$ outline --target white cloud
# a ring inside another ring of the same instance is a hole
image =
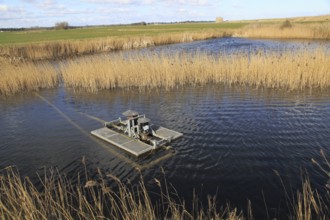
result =
[[[156,0],[132,0],[83,0],[81,1],[89,3],[106,4],[104,3],[112,4],[116,4],[135,5],[149,5],[153,4],[155,5],[161,3],[165,3],[168,5],[173,5],[177,4],[184,5],[196,5],[203,6],[208,4],[208,0]]]
[[[155,0],[143,0],[143,3],[146,4],[151,4],[155,3]]]
[[[182,5],[206,5],[208,4],[208,0],[163,0],[166,2],[170,4],[173,4],[178,3]]]
[[[36,3],[36,0],[22,0],[23,2],[32,3]]]
[[[0,5],[0,10],[2,13],[0,14],[0,18],[5,15],[10,15],[14,17],[16,16],[20,16],[24,15],[25,11],[26,12],[23,7],[10,7],[6,5]]]
[[[43,9],[46,9],[44,10],[55,8],[53,7],[57,4],[52,0],[45,0],[38,4],[38,6]]]
[[[104,14],[105,15],[112,13],[132,13],[133,11],[131,9],[127,8],[111,8],[99,7],[98,10],[99,13],[100,11],[100,14]]]
[[[187,12],[187,9],[180,8],[179,10],[178,8],[178,12],[184,13]]]
[[[9,7],[6,5],[0,5],[0,11],[5,12],[3,11],[8,11]]]
[[[84,0],[84,2],[93,3],[97,3],[102,4],[106,3],[119,4],[136,4],[139,2],[136,0]]]
[[[209,2],[206,0],[180,0],[184,2],[184,4],[188,4],[201,5],[205,5]]]
[[[235,8],[239,9],[244,8],[244,6],[235,2],[232,6]]]

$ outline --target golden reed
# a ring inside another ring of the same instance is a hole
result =
[[[234,35],[238,36],[252,38],[258,38],[293,39],[301,39],[324,40],[330,40],[330,22],[327,23],[318,23],[308,24],[290,23],[290,26],[286,26],[282,24],[267,24],[257,23],[249,25],[243,28]]]
[[[193,85],[195,84],[204,85],[208,83],[221,83],[229,85],[241,84],[255,87],[282,88],[290,90],[309,88],[326,88],[330,86],[330,57],[326,51],[322,49],[312,51],[303,50],[299,51],[278,53],[272,52],[259,52],[252,54],[243,54],[221,55],[217,58],[213,56],[202,53],[191,55],[185,54],[163,55],[139,55],[127,57],[126,55],[99,58],[101,57],[96,57],[69,61],[61,65],[61,70],[63,81],[66,87],[78,89],[84,89],[91,92],[95,92],[101,89],[126,88],[154,88],[163,87],[168,89],[189,84]]]
[[[170,89],[178,86],[191,85],[205,85],[209,83],[232,85],[246,85],[254,87],[279,88],[290,90],[310,88],[318,88],[322,89],[330,87],[330,57],[325,49],[290,51],[280,53],[274,52],[258,52],[251,54],[238,53],[229,55],[221,55],[217,57],[201,53],[191,55],[182,53],[169,55],[163,54],[126,55],[122,54],[107,56],[87,57],[60,62],[59,68],[49,62],[18,62],[14,63],[2,62],[0,69],[0,94],[8,95],[20,92],[56,87],[61,80],[67,88],[82,89],[93,92],[103,89],[126,88],[163,88]]]
[[[193,210],[188,210],[184,202],[177,194],[175,190],[170,190],[166,182],[155,179],[155,186],[159,188],[159,200],[156,204],[151,201],[150,194],[147,190],[142,178],[137,186],[126,185],[113,175],[102,173],[99,169],[99,178],[91,179],[86,175],[86,180],[81,180],[84,174],[78,175],[78,183],[72,185],[71,180],[53,170],[45,173],[43,178],[39,178],[38,187],[27,177],[21,178],[18,171],[8,166],[0,177],[0,189],[1,193],[0,202],[0,214],[3,219],[28,220],[59,219],[72,220],[76,219],[85,220],[112,219],[128,220],[185,219],[220,219],[237,220],[244,219],[243,213],[234,208],[232,210],[228,205],[223,208],[220,208],[214,197],[209,196],[207,200],[208,204],[203,207],[194,194],[194,206]],[[110,182],[115,186],[112,188],[106,183]]]
[[[20,62],[16,63],[2,62],[0,60],[0,95],[10,95],[21,92],[28,91],[36,91],[42,88],[52,88],[58,85],[59,79],[59,75],[56,70],[53,64],[47,63],[41,63],[37,64],[29,62]]]
[[[164,175],[164,180],[153,179],[159,191],[152,193],[159,195],[158,203],[153,202],[142,178],[136,186],[126,184],[116,177],[109,173],[105,173],[98,169],[98,175],[94,175],[94,179],[89,178],[87,171],[77,174],[77,183],[73,184],[69,178],[53,170],[45,171],[38,183],[32,183],[29,177],[22,178],[17,170],[12,167],[7,167],[0,172],[0,212],[2,219],[24,219],[28,220],[51,219],[80,219],[84,220],[97,219],[125,219],[129,220],[154,219],[199,219],[213,219],[217,220],[224,219],[230,220],[253,219],[252,206],[250,201],[248,201],[246,214],[228,205],[219,207],[216,196],[207,196],[207,205],[204,206],[194,193],[193,200],[188,202],[194,204],[192,210],[186,208],[186,203],[180,198],[175,189],[171,188]],[[275,170],[275,174],[279,177],[286,195],[288,209],[292,211],[287,214],[287,219],[305,220],[320,219],[327,219],[330,214],[329,203],[329,193],[322,194],[315,190],[307,177],[302,179],[302,188],[296,192],[296,195],[287,194],[287,189],[279,173]],[[322,170],[326,177],[330,178],[329,168],[330,164],[322,150],[320,152],[327,163],[324,167],[312,158],[312,162]],[[330,188],[328,183],[326,187],[327,193]],[[85,166],[85,157],[82,161]],[[268,215],[267,206],[265,211]],[[107,184],[112,183],[112,187]]]

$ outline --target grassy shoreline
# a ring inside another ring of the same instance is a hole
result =
[[[35,61],[38,60],[52,60],[73,57],[84,55],[126,50],[149,47],[154,46],[188,42],[217,38],[228,36],[230,36],[229,32],[214,30],[209,30],[204,32],[200,31],[196,32],[192,32],[176,33],[172,34],[166,33],[154,36],[133,36],[117,38],[100,38],[85,40],[56,41],[52,42],[41,43],[22,45],[16,45],[0,47],[0,58],[6,59],[7,61],[12,62],[23,60]]]
[[[20,44],[4,45],[0,46],[0,95],[8,95],[26,91],[33,91],[43,88],[54,88],[62,81],[65,86],[77,89],[85,89],[92,92],[102,89],[125,88],[136,87],[140,88],[144,87],[148,88],[163,87],[168,88],[190,84],[224,83],[229,85],[236,84],[243,84],[256,87],[283,88],[290,90],[309,88],[326,88],[330,86],[329,59],[325,51],[296,51],[296,55],[287,51],[284,55],[258,53],[250,55],[238,54],[215,60],[211,57],[204,54],[198,54],[195,58],[184,55],[175,58],[183,60],[178,60],[164,56],[142,57],[126,60],[116,53],[115,63],[105,59],[93,58],[88,61],[72,61],[75,57],[83,55],[125,50],[169,44],[187,42],[230,36],[254,38],[301,39],[317,39],[330,40],[330,22],[326,20],[322,22],[308,18],[312,23],[301,23],[301,18],[288,21],[252,21],[216,24],[210,23],[134,26],[102,27],[101,30],[97,28],[76,30],[47,30],[41,33],[29,32],[14,32],[9,34],[7,38],[13,37],[10,34],[19,35],[18,42],[28,39],[35,39],[42,41],[48,38],[50,33],[56,34],[46,42]],[[54,61],[61,63],[62,58],[71,58],[59,69],[50,63]],[[7,33],[0,33],[2,37]],[[328,19],[328,15],[323,18]]]
[[[247,24],[233,23],[225,23],[221,24],[209,23],[191,23],[186,24],[167,24],[140,26],[122,26],[85,28],[66,30],[52,30],[4,32],[0,33],[0,57],[10,60],[42,60],[64,58],[88,54],[125,50],[168,44],[181,43],[214,38],[218,38],[232,35],[232,30],[238,28],[245,26]]]
[[[220,23],[192,23],[166,24],[139,26],[113,26],[81,28],[66,30],[38,30],[3,32],[0,33],[0,58],[7,59],[7,61],[24,60],[50,60],[90,54],[139,48],[161,45],[195,41],[232,36],[236,37],[255,38],[289,39],[330,40],[330,16],[317,17],[284,19],[244,21],[236,21]]]

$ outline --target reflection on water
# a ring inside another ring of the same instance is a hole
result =
[[[330,150],[330,91],[307,91],[291,92],[263,89],[252,89],[248,87],[227,87],[219,85],[209,85],[204,87],[186,87],[168,91],[157,90],[151,91],[118,90],[104,91],[97,94],[75,93],[69,90],[46,90],[38,93],[54,104],[68,119],[59,114],[56,110],[33,94],[28,94],[1,99],[0,111],[1,117],[0,168],[16,163],[23,175],[31,175],[45,166],[53,166],[70,175],[85,170],[80,159],[86,155],[89,172],[93,175],[98,167],[125,180],[135,180],[139,175],[132,164],[142,162],[128,155],[123,159],[117,155],[126,155],[114,148],[109,150],[101,146],[88,132],[102,126],[101,122],[85,116],[88,114],[107,121],[119,117],[124,110],[133,109],[146,114],[155,123],[184,133],[184,137],[172,143],[177,152],[176,155],[141,172],[150,186],[155,187],[153,179],[162,177],[159,167],[163,167],[169,180],[188,201],[194,188],[202,191],[203,195],[218,193],[220,201],[228,201],[242,208],[246,208],[246,199],[251,199],[254,208],[263,207],[261,192],[262,190],[270,208],[276,208],[283,197],[283,190],[274,170],[278,171],[283,177],[284,181],[290,184],[295,188],[299,187],[301,180],[301,169],[307,169],[311,176],[312,183],[321,189],[326,180],[312,165],[310,158],[319,158],[319,151],[322,147],[328,154]]]

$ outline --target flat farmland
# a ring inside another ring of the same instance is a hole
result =
[[[68,40],[79,40],[101,38],[135,37],[144,36],[151,36],[174,33],[197,32],[202,32],[208,30],[215,30],[239,29],[248,24],[246,23],[239,23],[232,22],[228,23],[189,23],[167,24],[134,25],[103,26],[95,27],[90,27],[76,28],[64,30],[46,29],[15,31],[8,31],[0,32],[0,45],[5,45],[26,44],[44,42]]]

